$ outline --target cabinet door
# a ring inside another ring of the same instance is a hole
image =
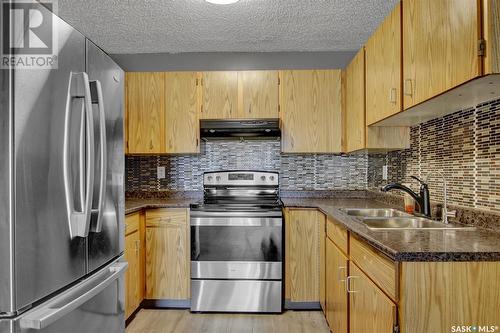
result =
[[[125,237],[125,248],[124,255],[125,259],[128,263],[128,268],[125,274],[125,316],[127,318],[136,310],[140,303],[139,286],[139,242],[140,242],[138,229]]]
[[[339,333],[347,333],[348,321],[348,298],[345,286],[345,281],[347,276],[348,262],[346,257],[328,237],[326,240],[326,318],[332,332]]]
[[[361,48],[352,61],[346,69],[345,80],[346,81],[345,86],[345,126],[346,130],[345,135],[346,140],[345,149],[347,153],[365,148],[365,88],[365,61],[364,48]]]
[[[203,72],[202,77],[202,84],[203,104],[201,108],[201,119],[221,119],[238,118],[238,72],[234,71],[222,71],[220,72]]]
[[[278,81],[278,71],[238,71],[239,111],[238,118],[246,119],[261,118],[278,118],[278,94],[279,90]]]
[[[189,259],[189,240],[187,212],[185,209],[156,209],[146,211],[146,295],[147,299],[157,299],[184,300],[190,298],[189,287],[190,280]]]
[[[320,281],[320,262],[319,249],[320,251],[318,214],[321,214],[316,210],[289,210],[287,215],[286,224],[286,244],[287,248],[285,261],[286,265],[286,283],[290,284],[286,290],[288,293],[285,297],[294,302],[319,302],[320,298],[320,289],[319,285]]]
[[[319,249],[319,262],[320,266],[319,279],[319,286],[320,286],[319,290],[320,304],[324,312],[326,308],[326,217],[323,213],[318,213]]]
[[[165,72],[165,121],[166,153],[199,153],[199,115],[198,84],[198,73],[194,72]]]
[[[370,38],[366,44],[365,48],[366,70],[366,122],[369,125],[401,111],[402,103],[401,78],[401,66],[402,62],[401,49],[401,5],[397,4],[393,11],[384,21]]]
[[[479,30],[480,22],[478,5],[479,1],[471,0],[403,0],[403,67],[404,89],[404,109],[408,108],[476,77],[481,74],[480,60],[478,50]]]
[[[286,153],[329,153],[342,152],[342,106],[341,70],[288,70],[280,72],[281,79],[280,90],[280,99],[281,109],[280,116],[282,123],[282,151]]]
[[[357,266],[350,262],[349,267],[349,279],[348,284],[350,315],[350,333],[363,333],[367,332],[382,333],[392,332],[395,323],[396,311],[396,306]]]
[[[165,107],[165,100],[164,73],[154,72],[130,72],[126,74],[127,117],[128,153],[163,153],[165,149],[165,119],[164,115]]]

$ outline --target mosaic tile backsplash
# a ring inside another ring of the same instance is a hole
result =
[[[253,170],[276,171],[280,172],[280,186],[282,190],[361,190],[366,189],[367,177],[367,154],[354,154],[350,156],[326,154],[302,155],[294,155],[281,154],[280,141],[254,140],[247,141],[216,141],[202,142],[200,155],[194,155],[126,156],[126,191],[159,191],[163,190],[178,191],[197,191],[202,190],[202,172],[224,170]],[[157,166],[164,166],[166,170],[166,179],[157,180]]]
[[[382,154],[369,154],[368,159],[368,188],[377,189],[382,185],[390,181],[401,182],[417,191],[419,185],[409,177],[414,175],[422,179],[427,179],[430,186],[431,200],[442,202],[443,194],[443,182],[440,174],[444,175],[448,184],[448,204],[500,212],[500,99],[481,104],[474,108],[464,110],[411,127],[411,145],[410,149]],[[382,180],[382,165],[388,165],[388,181]]]
[[[280,142],[263,140],[237,141],[216,141],[202,142],[200,155],[126,156],[126,191],[200,191],[202,187],[202,174],[206,171],[250,169],[255,170],[280,171],[280,188],[285,191],[318,190],[358,190],[369,189],[378,191],[379,187],[391,181],[401,182],[418,191],[418,185],[410,178],[411,174],[424,179],[428,178],[432,200],[442,202],[442,180],[439,174],[444,174],[448,182],[448,204],[470,208],[476,208],[500,213],[500,99],[480,104],[474,108],[464,110],[411,127],[411,149],[379,154],[358,153],[349,155],[334,155],[324,154],[312,155],[280,154]],[[156,175],[158,166],[164,166],[166,170],[166,178],[158,181]],[[388,165],[388,180],[382,180],[382,165]]]

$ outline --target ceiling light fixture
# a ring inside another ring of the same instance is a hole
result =
[[[205,1],[213,4],[224,5],[233,4],[239,1],[240,0],[205,0]]]

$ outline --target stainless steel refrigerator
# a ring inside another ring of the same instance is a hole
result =
[[[124,233],[124,180],[123,121],[124,73],[111,58],[80,33],[54,14],[48,12],[57,31],[58,69],[0,69],[0,333],[10,332],[124,332],[124,273],[127,264],[123,261]]]

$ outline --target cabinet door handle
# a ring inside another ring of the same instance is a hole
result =
[[[138,253],[140,248],[140,240],[136,240],[135,243],[135,249],[136,253]]]
[[[346,270],[346,267],[344,266],[339,266],[338,269],[338,281],[341,282],[345,282],[345,279],[342,279],[341,276],[341,272]]]
[[[389,102],[393,104],[396,104],[397,100],[397,89],[395,88],[390,88],[389,93]]]
[[[251,108],[251,103],[249,106],[249,114],[251,114],[252,113]]]
[[[346,289],[348,293],[356,293],[359,291],[352,290],[350,287],[350,283],[351,279],[359,278],[359,276],[349,276],[348,278],[347,276],[346,283]]]
[[[412,81],[411,79],[405,79],[404,84],[404,94],[411,97],[413,92]]]

